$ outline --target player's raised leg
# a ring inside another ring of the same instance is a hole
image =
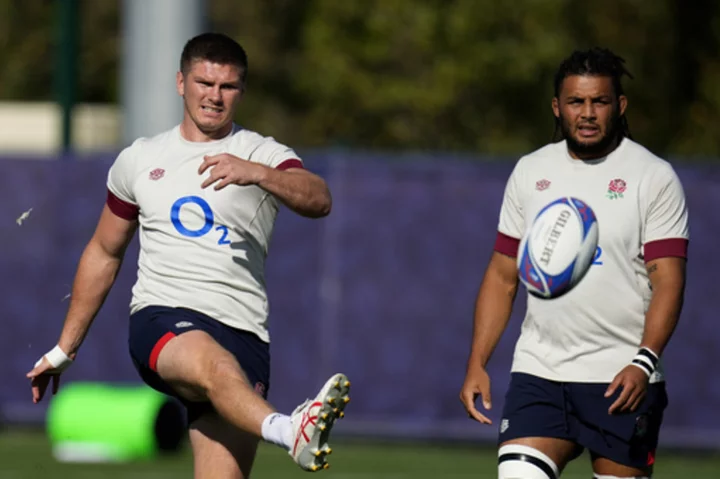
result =
[[[262,437],[262,423],[265,418],[276,412],[272,406],[257,394],[249,383],[240,365],[234,356],[221,346],[206,332],[199,330],[193,330],[174,337],[162,346],[162,350],[157,355],[156,369],[159,376],[179,395],[187,401],[196,402],[210,401],[219,414],[236,427],[248,432],[258,437]],[[291,426],[288,420],[285,427]]]
[[[292,415],[293,443],[289,452],[297,464],[302,468],[309,471],[316,471],[320,469],[329,467],[326,458],[332,451],[328,441],[333,427],[336,421],[344,416],[344,409],[350,399],[349,394],[350,382],[344,374],[334,374],[322,387],[315,398],[307,400],[296,408]]]
[[[191,423],[189,434],[194,460],[194,479],[249,479],[255,457],[258,443],[258,438],[251,434],[235,427],[213,412],[207,412]]]
[[[521,478],[526,479],[556,479],[560,477],[560,473],[571,459],[577,455],[577,445],[569,440],[540,437],[516,438],[501,444],[498,454],[498,479],[505,479]]]
[[[329,379],[314,399],[305,401],[289,416],[278,413],[270,404],[257,394],[248,381],[235,357],[222,347],[209,335],[203,331],[195,330],[184,333],[169,340],[157,355],[156,372],[175,392],[188,401],[210,401],[218,414],[235,427],[287,450],[298,465],[305,470],[315,471],[327,466],[326,457],[331,451],[328,442],[330,433],[337,419],[342,417],[344,408],[349,399],[349,382],[344,375],[337,374]]]

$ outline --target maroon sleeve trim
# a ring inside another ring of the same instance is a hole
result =
[[[676,257],[687,258],[687,252],[689,241],[683,238],[668,238],[649,242],[644,245],[644,260],[646,263],[659,258],[668,257]]]
[[[277,170],[286,170],[290,168],[303,168],[303,166],[302,162],[298,159],[289,159],[285,160],[276,167]]]
[[[494,250],[502,254],[512,257],[517,257],[520,241],[519,239],[506,235],[498,231],[494,247]]]
[[[109,190],[108,190],[106,203],[112,212],[119,217],[130,221],[138,219],[139,214],[139,207],[130,203],[120,199]]]

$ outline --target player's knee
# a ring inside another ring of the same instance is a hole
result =
[[[244,380],[244,375],[237,361],[228,354],[210,359],[201,377],[202,384],[201,385],[209,397],[216,393],[220,389],[234,382]]]
[[[552,459],[537,449],[527,446],[515,444],[510,444],[500,447],[498,457],[498,479],[513,479],[517,478],[530,479],[557,479],[559,476],[558,468]]]
[[[203,331],[191,331],[178,337],[184,341],[180,346],[178,361],[182,363],[183,379],[189,383],[209,394],[226,383],[232,378],[242,374],[236,359],[226,350],[219,345],[213,338]]]

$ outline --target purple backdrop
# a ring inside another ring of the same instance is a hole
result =
[[[355,434],[449,438],[493,438],[496,427],[483,427],[468,420],[458,399],[469,345],[474,298],[492,248],[503,187],[513,162],[470,161],[466,158],[411,155],[377,155],[328,151],[306,153],[309,167],[328,179],[335,200],[332,215],[320,221],[304,219],[283,210],[279,216],[268,262],[273,365],[270,398],[281,410],[288,411],[316,389],[330,372],[345,371],[353,381],[353,400],[340,430]],[[0,285],[4,307],[0,344],[5,360],[0,363],[0,412],[11,421],[41,421],[46,405],[33,406],[25,374],[39,356],[55,344],[68,303],[66,299],[81,251],[91,234],[104,200],[106,174],[112,155],[97,158],[48,161],[6,158],[0,161],[4,178],[0,189],[2,236]],[[720,167],[677,167],[690,201],[692,235],[687,296],[681,324],[667,352],[666,361],[670,398],[662,442],[697,447],[720,447],[720,418],[712,408],[720,402],[720,385],[710,372],[720,360],[720,334],[716,326],[717,293],[712,271],[720,270],[720,262],[714,254],[715,233],[720,233],[720,218],[712,206],[720,204]],[[127,352],[127,313],[137,254],[135,240],[116,284],[89,335],[76,364],[65,374],[65,381],[138,382]],[[495,408],[490,414],[497,424],[507,381],[510,361],[524,306],[522,298],[517,302],[513,319],[490,365]],[[31,214],[20,227],[15,220],[31,207]]]

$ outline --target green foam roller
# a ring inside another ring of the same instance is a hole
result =
[[[120,462],[151,459],[157,456],[159,452],[177,450],[181,444],[185,428],[184,411],[178,403],[146,386],[137,386],[81,382],[64,385],[51,402],[47,415],[47,431],[56,458],[61,461],[84,462]]]

